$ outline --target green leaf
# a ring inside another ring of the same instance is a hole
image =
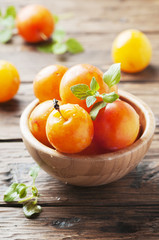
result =
[[[36,187],[34,185],[32,188],[32,193],[34,197],[38,197],[38,191]]]
[[[94,91],[90,90],[87,91],[88,96],[92,96],[96,93]]]
[[[3,19],[2,20],[1,24],[5,27],[10,28],[14,28],[15,26],[15,19],[11,16],[9,16]]]
[[[37,47],[38,50],[42,52],[49,53],[53,53],[53,45],[55,44],[51,43],[46,43],[48,44],[44,44]]]
[[[12,35],[12,30],[10,29],[4,29],[0,31],[0,41],[1,43],[5,43],[9,41],[11,39]]]
[[[112,93],[104,94],[103,95],[103,101],[107,103],[111,103],[118,99],[119,97],[119,95],[114,92],[110,92]]]
[[[5,193],[4,196],[4,201],[7,202],[11,202],[15,200],[18,196],[17,189],[16,189],[18,185],[18,183],[12,183]]]
[[[59,21],[59,16],[58,16],[54,14],[53,15],[54,22],[56,25]]]
[[[67,52],[67,47],[65,43],[55,43],[53,46],[53,53],[58,55],[63,54],[66,52]]]
[[[34,166],[30,169],[29,174],[33,179],[35,181],[38,175],[40,167],[37,165]]]
[[[9,6],[6,10],[5,17],[4,15],[5,18],[9,16],[12,16],[15,20],[16,16],[16,10],[14,6]]]
[[[95,92],[96,91],[98,91],[100,87],[99,86],[98,82],[96,80],[94,76],[91,81],[90,86],[91,90]]]
[[[71,38],[67,40],[66,43],[68,51],[73,54],[79,53],[84,51],[84,49],[82,45],[75,39],[73,38]]]
[[[0,17],[2,17],[2,13],[0,9]]]
[[[0,18],[0,24],[1,30],[6,30],[6,28],[9,29],[13,29],[15,25],[15,21],[13,17],[11,16],[9,16],[5,18]]]
[[[114,64],[109,68],[107,72],[104,73],[103,78],[104,81],[108,86],[110,88],[118,83],[119,83],[121,75],[120,66],[122,64],[118,63],[115,63],[117,64]]]
[[[24,198],[27,194],[27,188],[25,184],[21,183],[20,182],[17,186],[16,190],[19,195],[20,198]]]
[[[24,214],[27,218],[31,218],[33,215],[38,214],[40,213],[42,209],[40,205],[38,205],[31,201],[32,202],[26,202],[28,203],[24,204],[23,209]]]
[[[52,38],[54,41],[59,43],[63,42],[64,39],[66,34],[65,31],[58,29],[54,31]]]
[[[92,120],[95,120],[100,110],[106,106],[107,105],[106,102],[100,101],[102,102],[97,102],[92,108],[90,112],[90,117],[91,115]]]
[[[72,93],[79,99],[83,100],[87,98],[89,96],[88,91],[89,91],[89,87],[85,84],[78,84],[71,87],[71,89]]]
[[[88,96],[86,99],[86,104],[88,108],[94,104],[96,100],[96,97],[94,96]]]

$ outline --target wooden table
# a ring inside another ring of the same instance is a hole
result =
[[[0,239],[23,240],[61,239],[65,240],[84,239],[139,239],[137,240],[159,239],[159,56],[159,0],[113,0],[109,1],[103,0],[58,0],[48,1],[36,0],[34,2],[44,4],[56,14],[60,14],[71,13],[72,18],[65,20],[61,20],[58,27],[63,27],[66,31],[69,37],[75,37],[84,45],[85,49],[84,53],[76,55],[69,55],[64,59],[60,59],[53,55],[37,52],[35,46],[25,43],[20,37],[16,36],[11,43],[4,45],[0,45],[0,58],[11,61],[18,68],[21,78],[21,84],[19,92],[14,99],[6,103],[0,105]],[[16,181],[29,183],[28,172],[34,161],[26,150],[21,138],[19,127],[19,118],[24,108],[34,99],[32,83],[34,77],[41,68],[50,64],[58,63],[63,64],[69,67],[78,63],[88,63],[93,64],[105,71],[112,62],[110,55],[111,44],[115,36],[121,31],[129,28],[136,28],[141,30],[146,33],[152,43],[153,53],[151,64],[146,70],[140,73],[131,75],[126,74],[122,74],[122,80],[118,88],[128,91],[144,100],[152,109],[155,115],[156,121],[156,129],[154,138],[150,149],[145,157],[135,170],[119,181],[104,186],[88,188],[76,187],[65,185],[54,179],[41,170],[37,181],[37,185],[41,194],[40,200],[43,210],[40,216],[35,219],[29,220],[24,217],[20,204],[15,203],[7,204],[3,202],[3,194],[11,183]],[[32,2],[31,0],[13,0],[0,1],[0,7],[4,8],[9,5],[13,4],[18,8]]]

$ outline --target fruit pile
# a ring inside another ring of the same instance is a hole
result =
[[[40,103],[34,108],[29,118],[29,126],[32,133],[36,139],[47,146],[55,148],[57,151],[65,153],[75,153],[84,152],[90,154],[97,154],[105,152],[115,151],[126,147],[132,144],[138,137],[140,125],[139,121],[139,117],[134,108],[129,104],[119,99],[117,85],[120,80],[120,64],[114,64],[109,68],[107,72],[103,74],[97,67],[87,64],[79,64],[68,69],[64,66],[58,65],[52,65],[45,68],[40,71],[35,78],[33,83],[34,93],[39,100]]]

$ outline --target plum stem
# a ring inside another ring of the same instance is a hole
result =
[[[57,99],[53,99],[54,108],[58,111],[64,120],[67,121],[62,114],[60,110],[60,105],[59,107],[58,100]]]
[[[41,39],[45,41],[49,39],[48,38],[45,34],[41,32],[40,35],[40,37],[43,38]]]

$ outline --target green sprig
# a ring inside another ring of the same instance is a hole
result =
[[[71,90],[74,95],[79,99],[82,100],[86,100],[86,104],[88,108],[94,105],[91,110],[90,113],[92,120],[95,120],[99,112],[102,108],[106,107],[107,103],[111,103],[118,99],[120,97],[114,92],[112,92],[100,94],[98,91],[100,87],[99,86],[98,82],[96,81],[95,77],[93,77],[90,84],[90,89],[88,85],[84,84],[78,84],[71,87]],[[113,64],[108,70],[108,71],[104,73],[103,77],[103,81],[108,85],[109,89],[113,86],[119,83],[121,74],[120,73],[120,63],[116,63],[118,64]],[[97,99],[97,97],[102,99],[101,100],[101,101],[97,103],[95,103]]]
[[[15,27],[16,10],[14,6],[9,6],[6,10],[4,14],[5,15],[0,14],[0,42],[2,43],[6,43],[11,40],[13,34],[13,30]]]
[[[47,53],[53,53],[56,55],[60,55],[65,53],[68,52],[72,54],[76,54],[84,51],[84,49],[80,42],[78,41],[74,38],[69,38],[66,40],[65,41],[66,36],[66,32],[64,30],[60,29],[56,29],[53,34],[51,38],[51,43],[46,43],[42,45],[39,45],[37,48],[39,51]]]
[[[23,209],[24,215],[28,218],[32,217],[32,216],[41,212],[41,206],[37,205],[37,203],[39,196],[38,190],[35,185],[35,181],[38,175],[39,170],[39,166],[36,165],[30,169],[29,174],[32,178],[33,180],[32,185],[30,185],[28,186],[23,183],[12,183],[5,193],[4,196],[4,201],[6,202],[10,202],[14,201],[19,198],[20,200],[17,202],[19,203],[23,203]]]
[[[48,53],[52,53],[56,55],[60,55],[65,53],[68,52],[72,54],[75,54],[80,53],[84,51],[84,49],[80,42],[77,39],[73,38],[66,38],[66,32],[62,29],[56,29],[53,33],[50,40],[51,40],[51,43],[49,42],[38,46],[37,49],[42,52]],[[67,14],[66,16],[60,15],[62,16],[53,15],[54,21],[56,25],[60,20],[61,19],[68,18]]]

